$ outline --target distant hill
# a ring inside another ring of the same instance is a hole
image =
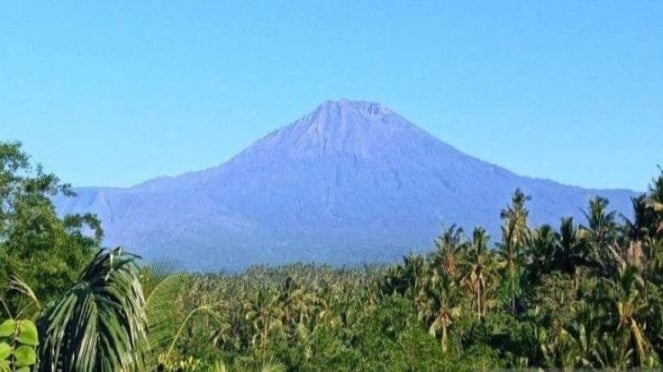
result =
[[[498,239],[500,210],[509,202],[511,194],[518,186],[533,198],[529,205],[533,224],[550,223],[557,227],[562,216],[581,217],[590,197],[599,194],[609,198],[614,209],[630,214],[630,198],[635,193],[627,190],[591,190],[563,185],[552,181],[519,176],[505,169],[464,154],[422,130],[382,105],[376,103],[342,100],[326,102],[299,120],[268,135],[220,166],[171,178],[160,178],[129,188],[79,188],[77,198],[56,199],[59,213],[94,212],[103,220],[107,244],[124,246],[148,259],[170,256],[194,270],[233,270],[260,263],[278,264],[295,261],[312,261],[337,265],[392,261],[409,252],[431,250],[433,240],[443,227],[455,223],[468,229],[482,224]]]

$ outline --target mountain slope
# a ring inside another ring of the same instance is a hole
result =
[[[481,224],[494,233],[499,231],[499,212],[506,204],[515,188],[520,187],[533,198],[530,205],[532,222],[557,224],[561,216],[580,216],[590,197],[600,194],[610,199],[614,209],[627,213],[632,192],[625,190],[588,190],[520,176],[462,153],[425,132],[390,110],[376,103],[341,100],[325,103],[298,121],[266,136],[221,166],[172,178],[159,178],[128,189],[79,188],[77,198],[56,200],[60,213],[91,211],[103,220],[108,245],[120,244],[148,258],[168,256],[181,260],[188,268],[206,270],[237,269],[256,263],[282,263],[300,260],[344,264],[393,260],[408,252],[430,249],[432,240],[443,226],[456,223],[468,229]]]

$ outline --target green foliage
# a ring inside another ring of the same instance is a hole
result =
[[[170,345],[177,331],[179,325],[184,321],[184,317],[178,311],[177,307],[172,306],[177,300],[186,284],[187,276],[183,274],[176,274],[162,280],[159,284],[154,287],[146,301],[146,311],[148,322],[148,337],[150,348],[156,349]]]
[[[180,325],[185,322],[185,317],[180,312],[177,306],[173,306],[178,301],[189,278],[186,274],[179,272],[179,267],[175,262],[161,260],[141,268],[140,282],[146,297],[145,306],[145,311],[147,319],[147,343],[143,348],[149,351],[146,356],[146,368],[154,369],[159,365],[171,365],[178,362],[173,362],[173,357],[165,354],[172,343],[176,341],[175,338]]]
[[[436,250],[425,256],[410,254],[399,264],[348,269],[299,264],[270,268],[259,266],[237,274],[183,274],[174,263],[164,261],[138,268],[134,257],[118,249],[89,254],[102,238],[98,222],[91,216],[56,217],[48,197],[69,190],[54,177],[32,168],[17,144],[0,144],[0,284],[3,294],[0,304],[9,319],[0,324],[0,372],[31,369],[77,371],[154,370],[158,371],[413,370],[566,369],[583,368],[598,369],[659,368],[663,347],[663,172],[654,180],[649,193],[633,199],[633,219],[616,215],[602,197],[591,199],[582,225],[566,217],[558,228],[548,225],[530,228],[526,203],[530,198],[518,189],[502,213],[502,237],[493,244],[483,228],[477,226],[469,237],[453,225],[435,240]],[[37,320],[38,330],[28,318]]]
[[[41,167],[32,165],[29,158],[21,149],[20,144],[0,142],[0,293],[5,293],[4,297],[8,308],[2,310],[14,313],[24,305],[25,298],[19,294],[9,290],[8,284],[12,275],[17,275],[25,281],[43,303],[47,303],[59,296],[76,281],[77,276],[93,256],[101,241],[102,231],[98,220],[92,215],[74,215],[61,218],[57,216],[50,198],[60,194],[68,195],[72,194],[68,185],[63,184],[52,174],[44,173]]]
[[[427,256],[408,255],[399,266],[338,269],[297,264],[269,269],[260,266],[236,275],[193,275],[176,303],[182,315],[203,304],[215,304],[223,315],[218,325],[200,318],[188,323],[175,355],[192,355],[204,364],[223,358],[229,370],[257,370],[261,362],[275,357],[289,370],[378,370],[485,370],[499,368],[613,368],[658,367],[663,347],[663,242],[656,226],[662,213],[646,202],[651,196],[634,199],[635,219],[620,224],[604,198],[591,199],[584,225],[577,226],[571,218],[562,219],[559,229],[547,225],[533,228],[527,224],[527,196],[517,190],[511,203],[503,212],[503,234],[493,250],[485,230],[477,227],[469,238],[454,226],[446,230],[436,241],[436,250]]]
[[[29,320],[21,320],[9,319],[0,323],[0,371],[29,371],[31,367],[37,363],[36,348],[39,343],[37,328],[33,322]]]

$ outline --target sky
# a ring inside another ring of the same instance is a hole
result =
[[[268,1],[170,1],[0,2],[0,141],[19,140],[33,159],[74,186],[130,186],[158,176],[174,175],[219,165],[262,136],[303,116],[325,100],[345,98],[380,102],[432,134],[464,152],[519,173],[587,187],[645,189],[663,161],[663,2],[659,1],[360,1]]]

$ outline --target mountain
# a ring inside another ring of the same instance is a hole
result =
[[[312,261],[337,265],[393,261],[412,251],[428,251],[443,227],[456,223],[468,230],[480,224],[499,239],[499,212],[509,201],[512,193],[518,186],[533,198],[529,205],[533,224],[550,223],[558,227],[560,217],[573,216],[580,220],[589,199],[598,194],[609,198],[614,209],[625,213],[631,210],[629,198],[635,194],[627,190],[592,190],[563,185],[552,181],[519,176],[505,169],[464,154],[422,130],[387,108],[377,103],[342,100],[326,102],[301,119],[266,136],[220,166],[175,177],[158,178],[130,188],[79,188],[76,197],[55,200],[59,213],[94,212],[102,219],[108,245],[122,245],[148,259],[167,257],[177,259],[193,270],[234,270],[261,263],[278,264],[296,261]]]

